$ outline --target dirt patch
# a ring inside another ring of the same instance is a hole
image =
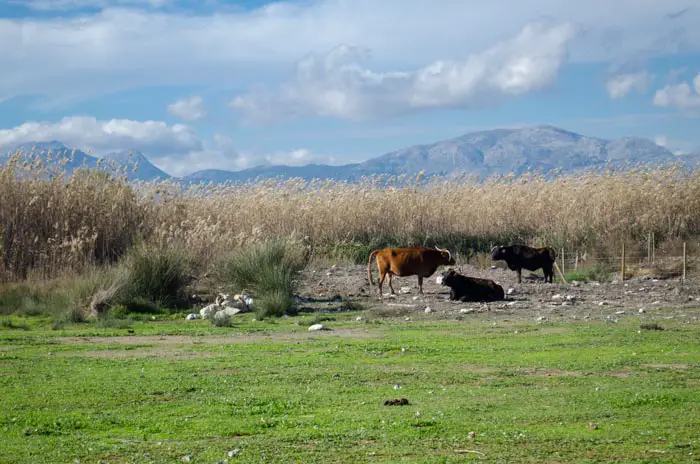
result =
[[[101,359],[112,359],[119,360],[148,358],[151,359],[170,359],[183,360],[215,357],[216,353],[204,352],[197,352],[173,350],[164,351],[156,347],[151,348],[141,348],[124,350],[120,349],[80,351],[58,351],[54,355],[60,357],[77,357]]]
[[[542,328],[537,330],[537,333],[544,334],[563,334],[571,331],[570,330],[569,328],[559,327],[545,327],[547,328]]]
[[[526,368],[518,370],[522,375],[538,377],[581,377],[585,374],[577,371],[569,371],[552,368]]]
[[[339,328],[326,331],[308,332],[263,333],[243,334],[239,333],[222,336],[188,336],[184,335],[148,336],[134,335],[130,336],[76,337],[58,337],[57,341],[63,344],[74,345],[90,345],[109,344],[138,345],[149,344],[155,347],[166,345],[183,345],[214,344],[227,345],[253,343],[261,341],[282,342],[293,340],[299,340],[321,338],[345,337],[362,339],[381,338],[381,335],[361,329],[347,328]]]
[[[501,268],[481,268],[466,264],[461,264],[461,274],[493,280],[509,292],[504,301],[486,303],[449,301],[449,289],[436,283],[436,279],[446,268],[441,268],[432,276],[424,280],[424,295],[419,295],[415,276],[393,278],[397,295],[380,300],[377,294],[377,285],[370,286],[366,276],[366,265],[352,265],[339,263],[333,268],[330,263],[313,265],[304,271],[301,292],[304,297],[323,299],[338,295],[360,303],[367,309],[367,316],[393,321],[414,320],[457,320],[467,323],[472,320],[535,321],[543,323],[581,321],[614,322],[632,317],[639,323],[671,318],[677,320],[700,322],[700,278],[690,278],[684,282],[677,278],[661,279],[656,275],[648,275],[610,282],[545,283],[541,280],[531,279],[524,271],[522,284],[517,284],[515,272]],[[569,329],[554,327],[543,327],[541,333],[563,333]],[[342,303],[328,303],[317,308],[321,310],[339,310]]]
[[[621,378],[628,378],[632,376],[636,376],[640,374],[639,373],[634,371],[624,370],[619,370],[617,371],[611,371],[603,372],[602,375],[610,377]]]
[[[649,363],[647,364],[642,364],[642,366],[651,368],[660,369],[682,370],[686,370],[690,367],[686,364],[681,364],[675,363],[677,364],[655,363]]]
[[[499,369],[487,366],[473,365],[468,364],[463,366],[463,369],[468,372],[478,374],[489,374],[494,373],[499,371]]]

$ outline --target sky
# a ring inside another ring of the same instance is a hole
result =
[[[549,124],[589,136],[611,138],[630,136],[646,137],[678,154],[700,150],[700,4],[695,0],[519,0],[313,0],[273,2],[258,0],[0,0],[0,148],[22,143],[55,140],[98,156],[120,150],[139,150],[165,172],[178,176],[202,169],[237,170],[264,164],[342,164],[361,161],[412,145],[431,143],[479,130]]]

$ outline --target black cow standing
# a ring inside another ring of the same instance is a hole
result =
[[[492,280],[470,277],[458,273],[453,269],[441,273],[437,280],[438,284],[450,287],[450,300],[457,301],[494,301],[503,300],[505,296],[503,288]]]
[[[524,245],[512,245],[510,246],[497,246],[492,249],[491,259],[495,261],[500,260],[505,261],[509,269],[517,272],[517,281],[521,284],[521,274],[522,268],[533,272],[540,268],[544,271],[545,282],[553,283],[553,268],[556,257],[556,252],[552,247],[534,248]]]

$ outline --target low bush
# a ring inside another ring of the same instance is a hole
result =
[[[122,264],[124,271],[123,282],[114,293],[115,302],[124,306],[130,311],[137,312],[157,312],[160,308],[173,309],[179,309],[189,306],[185,289],[192,280],[191,273],[191,264],[186,254],[173,248],[146,246],[138,246],[131,251]]]
[[[256,318],[261,319],[271,316],[291,315],[296,314],[297,310],[295,297],[299,282],[299,274],[305,267],[309,259],[309,249],[298,243],[276,239],[241,248],[232,257],[221,264],[219,270],[222,280],[232,285],[237,292],[246,291],[251,293],[255,299],[255,305]]]

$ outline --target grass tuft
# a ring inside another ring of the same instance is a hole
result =
[[[224,281],[231,285],[237,292],[248,291],[254,296],[256,317],[263,319],[270,316],[293,315],[297,312],[295,297],[299,283],[299,274],[305,267],[308,262],[309,256],[307,249],[295,242],[280,240],[276,239],[240,249],[229,260],[225,261],[220,270]]]

